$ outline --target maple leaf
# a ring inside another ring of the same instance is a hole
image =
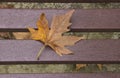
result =
[[[63,36],[62,34],[70,30],[68,27],[72,24],[69,22],[72,15],[74,11],[75,10],[72,10],[64,14],[55,16],[53,18],[51,26],[50,25],[51,29],[50,27],[49,29],[48,22],[44,13],[43,12],[40,16],[40,19],[38,20],[36,26],[37,24],[38,30],[36,30],[30,27],[28,28],[31,33],[31,35],[32,39],[37,40],[39,40],[43,42],[44,44],[44,45],[41,49],[37,56],[37,58],[38,60],[41,53],[41,51],[46,47],[44,46],[49,46],[54,50],[55,50],[56,53],[61,56],[64,54],[69,54],[73,53],[68,49],[64,47],[66,46],[70,46],[73,45],[78,41],[82,39],[83,39],[83,37],[71,36]]]

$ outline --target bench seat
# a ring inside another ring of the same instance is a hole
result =
[[[42,43],[38,42],[39,41],[29,40],[0,40],[0,64],[11,64],[30,63],[28,64],[35,63],[54,63],[61,64],[68,63],[70,64],[75,63],[73,64],[80,63],[98,63],[120,63],[120,47],[119,49],[120,44],[120,40],[111,40],[107,39],[109,40],[85,40],[79,41],[76,45],[69,47],[67,47],[75,53],[72,55],[63,55],[62,57],[56,54],[50,47],[46,47],[46,49],[45,49],[40,57],[40,60],[38,61],[35,59],[38,52],[40,48],[41,46],[42,48]]]
[[[0,77],[3,78],[74,78],[72,77],[77,78],[119,78],[120,76],[120,74],[118,73],[78,73],[74,74],[76,73],[72,74],[74,73],[68,73],[70,74],[66,73],[64,74],[0,74]]]
[[[64,55],[61,57],[56,54],[50,47],[46,47],[41,56],[39,61],[35,61],[37,60],[35,58],[40,48],[43,44],[37,41],[31,40],[0,40],[0,64],[4,64],[2,65],[9,64],[56,64],[75,64],[79,63],[92,64],[119,64],[120,62],[120,47],[119,49],[120,43],[120,39],[116,40],[108,39],[101,40],[97,39],[98,40],[84,40],[80,41],[75,45],[71,47],[66,47],[68,48],[74,52],[74,55]],[[71,20],[72,24],[70,28],[71,28],[71,31],[88,32],[119,32],[120,30],[120,9],[97,9],[85,10],[77,9],[73,15]],[[0,32],[23,32],[23,31],[27,32],[27,26],[31,26],[35,28],[36,28],[36,22],[40,14],[40,13],[45,12],[50,24],[53,15],[56,15],[67,12],[68,10],[45,9],[43,10],[35,9],[37,10],[23,9],[0,9]],[[119,78],[120,74],[118,73],[112,73],[106,72],[108,73],[103,72],[105,73],[74,73],[54,74],[0,74],[0,77],[3,78],[51,78],[99,78]]]
[[[111,39],[101,40],[97,39],[99,40],[83,40],[71,47],[67,47],[74,52],[74,55],[64,55],[61,57],[56,54],[53,50],[48,47],[45,49],[41,56],[39,61],[36,61],[35,58],[37,54],[37,53],[42,45],[40,42],[32,40],[0,40],[0,64],[8,64],[12,63],[16,64],[25,63],[63,63],[61,64],[66,63],[120,63],[120,47],[119,49],[120,44],[120,40],[113,40]],[[70,28],[72,32],[73,31],[91,31],[93,32],[98,31],[102,31],[106,32],[115,31],[115,32],[120,31],[120,9],[95,9],[87,10],[77,9],[73,15],[71,20],[72,24]],[[27,32],[27,26],[31,26],[35,28],[36,28],[36,22],[40,14],[40,13],[44,12],[46,15],[48,19],[49,23],[50,23],[53,16],[67,12],[69,10],[58,10],[54,9],[50,10],[46,9],[43,10],[39,9],[34,10],[26,9],[0,9],[0,31],[11,31],[13,32],[22,31],[20,32],[25,31]]]
[[[84,32],[95,31],[106,31],[104,32],[110,31],[112,32],[113,31],[115,32],[120,31],[120,9],[94,9],[88,10],[76,9],[74,13],[73,14],[71,21],[72,22],[71,29],[73,31],[77,31],[81,32],[86,31]],[[38,9],[34,10],[28,9],[0,9],[0,29],[1,33],[3,31],[28,31],[26,30],[25,30],[28,26],[36,28],[36,22],[38,19],[40,15],[40,14],[44,12],[45,13],[50,25],[51,22],[54,15],[62,14],[67,12],[69,9],[60,10],[54,9]]]

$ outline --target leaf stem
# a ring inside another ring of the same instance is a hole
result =
[[[41,48],[37,55],[36,59],[39,60],[39,58],[43,50],[45,49],[46,45],[44,44]]]

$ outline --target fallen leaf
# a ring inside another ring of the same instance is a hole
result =
[[[97,65],[100,71],[101,69],[102,71],[102,64],[97,64]]]
[[[0,8],[14,8],[14,5],[9,4],[5,5],[7,4],[2,4],[1,6],[0,4]]]
[[[28,28],[31,33],[32,37],[32,39],[37,40],[39,40],[43,42],[45,46],[50,46],[58,55],[62,56],[64,54],[70,54],[73,52],[68,49],[64,47],[67,46],[71,46],[73,45],[78,41],[82,39],[83,39],[83,37],[71,36],[63,36],[62,34],[70,30],[68,27],[73,23],[71,23],[69,22],[72,15],[74,11],[75,10],[72,10],[64,14],[55,16],[53,18],[51,26],[50,25],[51,29],[50,27],[49,29],[48,22],[44,13],[43,12],[40,16],[40,19],[38,20],[36,26],[37,24],[38,30],[36,30],[30,27]],[[37,57],[38,60],[40,55],[41,54],[41,50],[42,50],[46,47],[42,47]]]
[[[82,68],[87,66],[87,64],[76,64],[76,70],[78,70]],[[102,64],[97,64],[97,65],[100,71],[101,69],[102,71]]]
[[[13,38],[11,34],[12,33],[6,32],[0,32],[0,39],[8,39]]]
[[[82,68],[87,66],[87,64],[76,64],[76,70],[78,70]]]
[[[30,33],[26,32],[13,32],[13,34],[16,40],[17,39],[30,39]]]

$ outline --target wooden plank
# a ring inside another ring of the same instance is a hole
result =
[[[41,56],[39,61],[36,61],[36,56],[39,50],[42,45],[40,42],[32,40],[0,40],[0,64],[28,64],[41,63],[45,64],[44,63],[62,64],[67,63],[65,64],[80,63],[99,63],[97,64],[104,63],[113,63],[120,63],[120,40],[83,40],[79,42],[75,45],[67,48],[71,49],[70,50],[74,52],[74,54],[72,55],[63,55],[62,57],[57,55],[50,47],[46,47],[46,48],[43,52]]]
[[[43,2],[50,3],[97,3],[100,2],[98,3],[103,3],[107,2],[105,3],[112,2],[120,2],[120,0],[0,0],[0,2],[38,2],[45,3]]]
[[[74,31],[107,31],[105,32],[110,31],[120,31],[120,9],[96,9],[86,10],[80,9],[76,9],[75,13],[73,15],[71,20],[72,24],[71,29]],[[27,31],[26,29],[28,26],[35,27],[37,19],[39,18],[40,13],[44,12],[46,14],[48,21],[49,19],[49,23],[50,25],[53,16],[56,15],[62,14],[67,12],[69,10],[63,10],[51,9],[53,10],[49,9],[44,10],[42,9],[38,10],[22,9],[0,9],[0,31]],[[20,30],[20,29],[24,29],[25,30]]]
[[[72,77],[77,78],[119,78],[120,76],[120,74],[118,73],[79,73],[75,74],[71,73],[68,73],[64,74],[0,74],[0,77],[3,78],[74,78]]]

